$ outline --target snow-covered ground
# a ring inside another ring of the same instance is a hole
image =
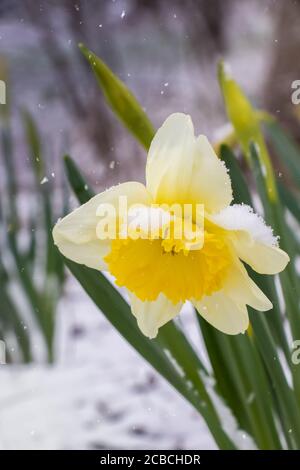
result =
[[[179,396],[125,341],[110,325],[104,317],[84,294],[76,281],[68,278],[66,295],[60,306],[59,327],[60,336],[57,341],[57,363],[53,366],[38,365],[26,366],[0,366],[1,385],[0,390],[0,449],[137,449],[141,448],[164,449],[210,449],[216,447],[204,422],[184,399]]]

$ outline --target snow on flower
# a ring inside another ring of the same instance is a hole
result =
[[[178,112],[168,117],[154,137],[149,150],[146,168],[146,186],[137,182],[129,182],[121,184],[97,195],[57,223],[53,231],[54,241],[63,255],[74,261],[95,269],[108,271],[115,277],[117,285],[127,288],[133,313],[142,332],[150,338],[156,337],[159,328],[179,314],[184,303],[189,300],[204,318],[217,329],[228,334],[244,333],[248,326],[247,304],[260,312],[273,308],[271,302],[247,274],[243,261],[256,271],[265,274],[275,274],[283,270],[289,261],[288,255],[280,249],[270,227],[248,206],[232,204],[231,180],[224,163],[219,159],[205,136],[195,137],[191,117]],[[101,217],[107,204],[114,208],[109,219],[117,230],[117,236],[103,237],[103,226]],[[139,207],[134,217],[125,215],[118,202],[121,197],[126,197],[128,207]],[[170,208],[188,206],[193,209],[188,218]],[[154,214],[158,215],[154,231],[148,232],[149,221]],[[199,205],[204,208],[200,222],[197,217]],[[178,229],[183,223],[185,228],[178,238]],[[124,236],[124,221],[130,225]]]

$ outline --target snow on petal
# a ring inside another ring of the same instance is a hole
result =
[[[266,225],[262,217],[255,213],[250,206],[243,204],[235,204],[227,207],[217,214],[215,214],[210,218],[218,225],[229,230],[244,230],[250,233],[254,240],[272,246],[277,246],[278,240],[273,234],[272,228]]]
[[[278,247],[278,238],[274,236],[271,227],[267,226],[262,217],[256,214],[250,206],[237,204],[228,207],[217,214],[209,216],[209,220],[221,227],[229,231],[228,235],[231,239],[233,245],[237,256],[249,265],[257,272],[263,274],[276,274],[284,270],[289,261],[289,255]]]

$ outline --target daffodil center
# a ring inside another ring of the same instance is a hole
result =
[[[176,224],[170,227],[172,232],[169,237],[159,237],[154,239],[132,238],[112,240],[111,252],[106,256],[105,260],[111,273],[115,276],[117,285],[125,287],[143,301],[155,301],[161,292],[175,304],[190,299],[200,300],[204,295],[209,295],[221,289],[226,276],[228,267],[230,263],[230,254],[228,246],[220,233],[205,231],[202,235],[202,242],[196,237],[189,239],[176,237]]]

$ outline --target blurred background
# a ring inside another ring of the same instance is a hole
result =
[[[7,105],[0,105],[1,142],[0,147],[0,337],[6,344],[6,365],[0,365],[0,449],[32,448],[37,449],[166,448],[213,448],[214,444],[204,424],[188,405],[130,348],[99,313],[77,283],[65,270],[52,244],[51,227],[58,218],[76,205],[64,175],[62,156],[67,153],[73,157],[94,189],[101,191],[113,184],[132,179],[144,181],[145,152],[124,129],[106,105],[92,73],[76,45],[81,42],[102,58],[136,95],[156,127],[173,111],[191,113],[197,133],[204,133],[214,141],[227,122],[216,76],[217,61],[222,57],[229,63],[236,78],[256,105],[273,113],[300,139],[298,108],[291,103],[291,83],[300,78],[300,63],[297,59],[300,48],[300,1],[248,0],[185,0],[80,0],[41,1],[27,0],[0,0],[0,79],[6,82]],[[188,325],[193,321],[187,308],[183,318]]]

